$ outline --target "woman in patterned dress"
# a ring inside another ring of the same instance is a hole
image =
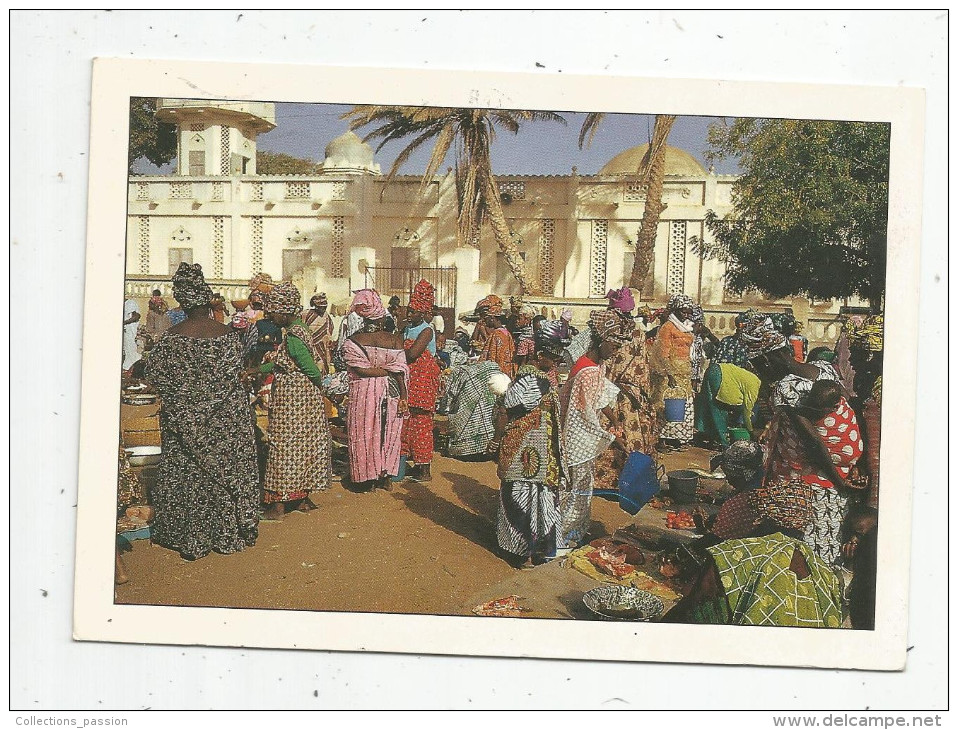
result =
[[[391,477],[399,474],[402,422],[408,415],[408,366],[401,336],[383,331],[387,312],[376,290],[366,289],[356,292],[351,311],[361,318],[361,328],[344,341],[342,353],[349,380],[349,403],[347,411],[347,422],[350,477],[353,484],[389,490]]]
[[[423,482],[431,480],[431,464],[434,447],[434,417],[438,395],[441,369],[436,354],[436,332],[426,317],[431,317],[435,300],[435,289],[428,281],[420,280],[415,287],[407,309],[408,322],[403,332],[403,342],[409,367],[409,394],[408,398],[409,416],[403,423],[402,436],[402,455],[412,457],[414,468],[411,477]]]
[[[512,335],[505,326],[504,307],[501,298],[495,295],[489,295],[478,303],[476,311],[482,317],[483,331],[485,335],[479,360],[495,361],[499,366],[500,370],[511,378],[515,375],[515,345]]]
[[[160,421],[164,451],[152,497],[155,515],[152,525],[152,541],[178,551],[186,559],[198,559],[213,551],[231,554],[255,543],[257,536],[259,485],[252,417],[246,392],[241,383],[241,344],[234,331],[212,319],[209,304],[213,294],[203,278],[201,266],[182,263],[173,279],[173,295],[187,314],[187,319],[167,331],[150,353],[145,375],[161,398]]]
[[[681,448],[690,443],[694,435],[694,394],[692,384],[691,348],[694,340],[694,325],[692,321],[694,303],[690,296],[677,294],[670,297],[668,305],[668,319],[658,330],[651,353],[656,411],[664,419],[665,398],[670,395],[683,394],[686,399],[684,420],[680,422],[664,422],[660,435],[669,447]]]
[[[331,357],[330,353],[333,330],[332,319],[328,311],[328,296],[323,292],[313,296],[310,301],[310,308],[302,319],[309,329],[312,336],[313,343],[322,360],[324,369],[327,373],[331,371]]]
[[[498,473],[501,481],[499,506],[497,518],[497,540],[503,550],[525,560],[526,564],[539,564],[556,556],[556,530],[559,520],[558,491],[561,478],[558,393],[546,374],[561,361],[561,352],[565,343],[555,328],[547,325],[536,333],[535,362],[520,366],[516,378],[504,395],[496,420],[496,439],[490,443],[490,451],[498,451]]]
[[[828,362],[800,363],[794,360],[786,339],[774,326],[770,318],[764,315],[755,315],[743,328],[740,336],[747,346],[752,367],[765,384],[770,384],[771,393],[772,419],[762,439],[768,446],[767,472],[779,478],[806,477],[812,488],[814,516],[806,534],[806,541],[829,563],[838,561],[841,541],[841,525],[848,512],[847,472],[843,475],[835,472],[830,456],[818,459],[826,445],[812,441],[817,424],[807,419],[797,419],[795,409],[805,408],[813,387],[819,382],[832,384],[840,395],[840,402],[846,402],[834,368]],[[821,480],[814,475],[822,475],[821,469],[826,470]]]
[[[286,330],[275,360],[260,365],[260,373],[272,373],[274,377],[269,403],[268,452],[264,493],[265,519],[281,519],[286,512],[297,510],[307,512],[315,508],[309,493],[328,489],[331,479],[330,433],[322,391],[323,361],[301,316],[302,304],[300,293],[290,282],[283,282],[269,291],[265,303],[268,314],[276,325]]]
[[[619,311],[609,309],[590,313],[589,330],[592,334],[592,347],[577,360],[560,392],[563,472],[567,478],[559,494],[560,522],[557,538],[557,549],[565,552],[584,543],[591,523],[591,501],[593,488],[596,458],[614,442],[624,451],[620,430],[606,431],[599,422],[602,411],[612,421],[611,407],[618,395],[618,388],[605,375],[605,362],[612,358],[618,349],[631,342],[635,320]]]
[[[619,388],[619,393],[611,409],[611,419],[602,414],[602,426],[608,430],[621,429],[623,442],[629,452],[641,452],[655,459],[660,428],[653,403],[648,354],[644,331],[636,327],[630,342],[618,349],[606,365],[606,377]],[[617,491],[619,477],[627,457],[624,451],[617,449],[606,449],[595,461],[595,487],[607,491]]]

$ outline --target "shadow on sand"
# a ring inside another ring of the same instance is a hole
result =
[[[487,550],[492,554],[509,563],[509,556],[499,548],[496,536],[495,517],[495,507],[490,512],[487,507],[478,515],[436,494],[429,489],[428,485],[411,480],[406,480],[401,487],[397,485],[391,494],[393,498],[403,502],[405,506],[415,513]],[[465,478],[472,484],[465,488],[473,494],[478,490],[494,491],[469,478]],[[448,474],[449,479],[455,484],[457,480],[463,479],[462,475]],[[482,499],[483,504],[488,504],[489,497],[485,495]],[[455,493],[459,496],[459,490],[454,488]]]

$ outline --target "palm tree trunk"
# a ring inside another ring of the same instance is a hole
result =
[[[649,148],[649,157],[647,167],[648,188],[645,206],[636,244],[636,253],[633,270],[630,277],[629,286],[643,291],[654,259],[654,249],[658,225],[661,214],[667,206],[662,199],[665,169],[666,142],[676,116],[668,115],[657,115],[651,142]]]
[[[505,256],[507,263],[520,286],[521,294],[526,295],[541,295],[541,287],[530,281],[525,268],[525,263],[513,239],[503,210],[498,188],[491,174],[480,175],[491,226],[498,246]]]

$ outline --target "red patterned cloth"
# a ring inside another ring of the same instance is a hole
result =
[[[414,362],[409,364],[409,385],[408,404],[411,409],[418,409],[427,413],[412,413],[403,423],[401,453],[405,456],[411,456],[416,464],[427,464],[431,462],[434,448],[433,421],[440,383],[440,368],[437,358],[426,349]],[[406,339],[403,346],[408,350],[416,341],[412,339]]]
[[[433,417],[431,413],[412,413],[403,423],[401,452],[403,456],[411,456],[414,463],[418,465],[431,463],[434,449],[433,422]]]
[[[420,312],[431,313],[435,303],[435,296],[436,290],[434,286],[424,279],[421,279],[415,286],[409,302],[409,309]]]
[[[720,509],[711,528],[711,533],[724,540],[739,539],[749,536],[760,519],[760,515],[749,503],[748,492],[740,492],[726,501]]]
[[[410,408],[417,408],[431,412],[435,412],[440,382],[440,368],[437,358],[430,353],[427,348],[414,362],[409,364],[409,389],[408,404]],[[414,344],[415,340],[406,339],[403,346],[407,350]]]
[[[778,415],[773,423],[773,434],[769,458],[769,479],[789,481],[796,477],[802,478],[806,483],[828,489],[834,486],[831,480],[809,459],[803,442],[786,415]],[[815,423],[816,430],[829,453],[836,469],[843,478],[847,478],[851,469],[863,454],[864,446],[859,425],[853,410],[842,397],[836,410]]]

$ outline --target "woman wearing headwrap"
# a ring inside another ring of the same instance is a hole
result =
[[[618,350],[631,342],[634,329],[634,320],[620,311],[608,309],[590,313],[588,330],[591,334],[592,344],[588,351],[577,360],[560,392],[562,420],[561,426],[563,471],[567,477],[560,491],[560,507],[561,521],[558,536],[558,548],[564,550],[575,548],[584,542],[591,523],[591,501],[594,481],[595,463],[598,456],[614,442],[624,451],[626,446],[621,442],[622,429],[616,428],[611,432],[603,428],[599,415],[604,412],[608,423],[615,419],[611,409],[620,391],[605,375],[606,363]]]
[[[789,405],[798,406],[802,404],[815,381],[822,380],[838,380],[838,374],[830,363],[823,361],[798,364],[793,357],[785,336],[775,328],[769,316],[758,313],[748,320],[739,335],[747,349],[752,370],[757,373],[763,382],[771,385],[771,402],[773,406]]]
[[[515,380],[504,394],[502,406],[497,415],[496,440],[490,444],[490,450],[498,452],[498,472],[501,482],[497,526],[497,540],[502,549],[535,565],[556,556],[556,532],[559,521],[558,493],[561,476],[558,393],[546,374],[559,363],[564,342],[555,327],[545,326],[536,334],[535,362],[520,366]]]
[[[668,319],[659,329],[653,346],[650,351],[650,363],[652,370],[652,384],[657,415],[664,424],[659,436],[671,447],[682,447],[690,443],[694,435],[694,397],[691,374],[691,349],[694,339],[694,325],[692,321],[694,302],[688,295],[675,294],[670,297],[668,305]],[[680,422],[664,422],[665,397],[684,397],[686,401],[684,419]]]
[[[722,455],[723,469],[736,494],[725,502],[713,521],[706,527],[707,534],[689,546],[689,550],[703,566],[685,596],[664,618],[664,622],[838,628],[842,621],[840,588],[835,572],[803,540],[803,534],[812,517],[813,503],[808,485],[800,479],[762,481],[762,448],[754,442],[735,442]]]
[[[351,310],[362,319],[362,327],[345,341],[342,352],[350,381],[347,423],[351,482],[389,490],[391,477],[399,474],[402,422],[409,414],[408,401],[408,383],[409,371],[402,339],[398,334],[385,332],[383,328],[387,312],[377,291],[369,289],[356,291]]]
[[[269,290],[265,304],[270,319],[285,331],[276,359],[259,367],[260,373],[272,373],[274,377],[269,403],[268,455],[263,502],[267,504],[266,519],[280,519],[287,512],[295,510],[307,512],[315,508],[309,493],[328,489],[331,479],[330,433],[321,388],[324,375],[323,361],[302,318],[302,302],[299,290],[290,282],[283,282]]]
[[[145,376],[160,396],[163,456],[151,496],[155,512],[152,528],[153,542],[178,551],[185,559],[198,559],[213,551],[224,553],[236,552],[254,544],[257,537],[259,481],[252,417],[247,394],[241,383],[241,346],[235,331],[211,319],[209,306],[213,293],[205,281],[200,266],[182,263],[173,278],[173,295],[188,316],[184,322],[169,329],[150,352]]]
[[[421,280],[415,285],[407,310],[408,323],[403,332],[403,342],[409,367],[409,417],[403,422],[402,437],[402,456],[411,458],[414,464],[414,470],[411,476],[420,481],[431,481],[431,464],[434,447],[434,417],[440,382],[440,370],[436,346],[436,333],[427,318],[431,317],[435,300],[435,287],[425,280]]]
[[[504,324],[504,311],[502,299],[495,295],[489,295],[478,303],[476,310],[482,317],[482,322],[486,336],[480,354],[480,360],[495,361],[502,372],[513,378],[515,372],[515,365],[514,361],[515,351],[514,341],[511,334]]]
[[[617,350],[606,365],[606,377],[620,389],[618,395],[610,410],[611,418],[602,415],[602,426],[608,430],[620,429],[622,433],[622,440],[629,452],[641,452],[655,459],[659,433],[659,429],[653,403],[648,351],[644,331],[637,326],[629,342]],[[628,454],[618,449],[607,449],[596,459],[595,472],[595,488],[613,492],[618,490],[618,480]]]
[[[328,298],[325,292],[314,295],[310,301],[310,308],[303,317],[304,322],[310,331],[313,344],[323,362],[325,371],[329,372],[331,368],[331,358],[330,351],[333,328],[332,319],[328,311]]]
[[[757,314],[756,310],[750,309],[735,316],[735,333],[722,339],[717,346],[712,359],[712,364],[719,364],[728,363],[747,370],[751,369],[748,356],[748,350],[740,336],[742,329],[751,318]]]
[[[706,325],[704,311],[701,306],[696,304],[692,309],[691,321],[693,325],[694,340],[690,349],[691,377],[693,394],[698,392],[705,374],[706,361],[710,359],[715,347],[719,343],[718,339]]]
[[[536,315],[535,307],[524,303],[519,309],[517,314],[515,334],[516,346],[514,359],[517,367],[526,364],[535,352],[535,346],[533,320]]]
[[[766,470],[770,479],[784,480],[801,479],[810,486],[813,499],[813,517],[805,534],[805,540],[828,564],[836,564],[840,557],[842,523],[847,515],[852,485],[849,481],[850,472],[864,451],[861,433],[855,413],[845,399],[840,385],[836,381],[820,380],[815,383],[799,407],[785,406],[778,408],[768,432],[768,454]]]

